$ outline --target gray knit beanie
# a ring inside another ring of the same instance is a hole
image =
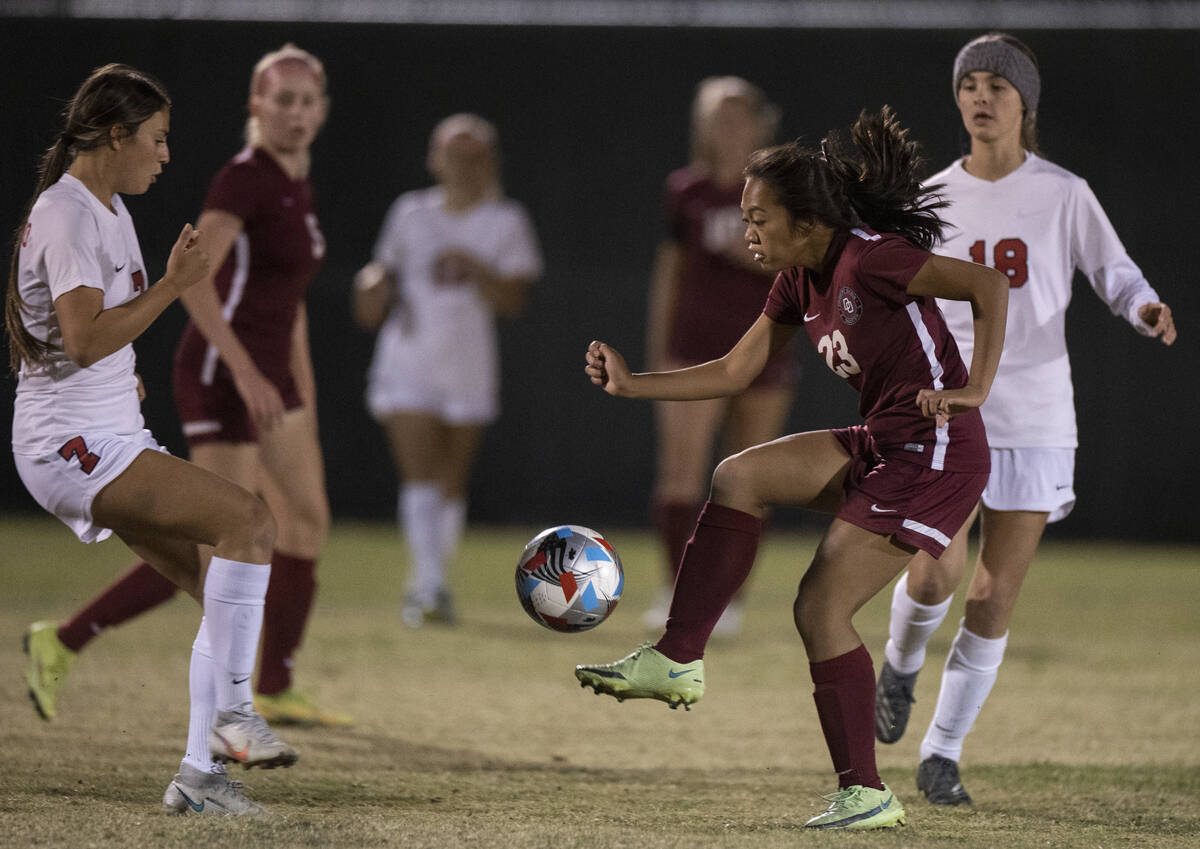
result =
[[[979,37],[966,44],[957,54],[953,71],[953,90],[956,100],[962,79],[969,73],[975,71],[987,71],[1004,78],[1017,90],[1027,111],[1033,113],[1037,111],[1040,93],[1040,75],[1034,62],[1021,50],[1002,40],[1000,35],[988,34]]]

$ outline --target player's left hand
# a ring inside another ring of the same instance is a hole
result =
[[[134,372],[137,383],[137,395],[139,403],[143,402],[146,397],[146,391],[144,383],[139,373]]]
[[[916,403],[925,417],[934,418],[938,428],[945,427],[953,416],[980,406],[987,397],[977,389],[969,385],[960,389],[942,390],[923,389],[918,392]]]
[[[1170,308],[1165,303],[1154,302],[1142,305],[1138,310],[1138,315],[1141,320],[1151,327],[1151,335],[1159,339],[1166,345],[1171,345],[1175,341],[1177,334]]]

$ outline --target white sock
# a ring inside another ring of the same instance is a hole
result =
[[[889,639],[885,647],[885,656],[888,662],[897,673],[907,675],[919,671],[923,666],[926,655],[926,647],[933,634],[947,615],[953,596],[936,605],[924,605],[913,600],[908,593],[907,583],[908,573],[904,572],[894,588],[889,625]]]
[[[444,564],[441,517],[443,501],[441,484],[430,482],[404,483],[400,496],[400,510],[403,528],[409,547],[412,561],[407,590],[423,606],[432,607],[437,593],[443,582]]]
[[[216,706],[218,710],[230,710],[252,702],[250,678],[253,672],[263,617],[264,599],[270,576],[270,564],[249,564],[214,556],[211,560],[204,586],[204,606],[207,631],[216,673]]]
[[[447,498],[442,502],[441,513],[441,540],[443,560],[446,564],[452,563],[464,532],[467,507],[466,501],[461,498]]]
[[[204,618],[203,617],[193,645],[189,669],[189,696],[190,704],[187,749],[183,762],[202,772],[211,772],[213,763],[209,746],[209,732],[215,717],[216,681],[215,664]]]
[[[961,757],[963,740],[972,727],[984,704],[996,679],[1003,657],[1008,635],[992,639],[981,637],[966,630],[965,625],[961,622],[946,662],[939,695],[933,719],[920,747],[921,761],[935,754],[957,762]]]

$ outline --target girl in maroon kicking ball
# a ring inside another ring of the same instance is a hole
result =
[[[817,710],[840,784],[827,810],[807,822],[808,827],[870,829],[904,824],[904,808],[878,776],[874,753],[874,672],[871,659],[852,623],[854,613],[902,571],[919,550],[937,558],[973,510],[987,478],[990,456],[978,407],[987,397],[1003,346],[1008,290],[1005,276],[984,266],[929,253],[941,233],[940,203],[919,181],[917,147],[886,107],[878,114],[862,113],[852,130],[853,152],[832,134],[814,151],[794,143],[757,151],[746,168],[742,204],[749,250],[760,265],[778,273],[762,314],[726,356],[686,369],[632,375],[620,353],[601,341],[588,347],[586,374],[608,393],[623,397],[683,400],[724,397],[744,390],[774,353],[803,326],[827,365],[860,393],[864,425],[792,435],[748,449],[721,462],[713,476],[710,494],[681,563],[664,636],[615,663],[576,667],[581,685],[622,698],[654,698],[686,707],[704,695],[703,652],[713,626],[753,566],[764,507],[776,502],[835,513],[800,584],[793,615],[808,656]],[[933,299],[937,297],[972,303],[976,347],[968,371]]]

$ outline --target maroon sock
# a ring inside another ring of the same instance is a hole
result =
[[[810,664],[810,671],[814,686],[814,699],[822,728],[841,790],[856,785],[884,789],[876,767],[874,727],[875,680],[872,660],[864,645],[860,644],[856,649],[828,660]]]
[[[654,648],[678,663],[688,663],[703,657],[704,649],[715,624],[750,572],[755,559],[761,524],[756,516],[709,501],[704,506],[684,553],[676,580],[666,631]]]
[[[143,561],[138,563],[81,609],[68,621],[60,625],[56,634],[64,645],[77,653],[103,630],[120,624],[170,599],[176,592],[177,587],[147,563]]]
[[[669,583],[674,584],[686,545],[695,527],[701,505],[690,502],[655,501],[652,507],[652,521],[660,537],[666,556],[666,566]]]
[[[261,656],[257,693],[264,695],[274,695],[291,687],[292,657],[300,645],[316,590],[315,559],[297,557],[276,551],[272,557],[270,580],[265,598],[262,629]]]

